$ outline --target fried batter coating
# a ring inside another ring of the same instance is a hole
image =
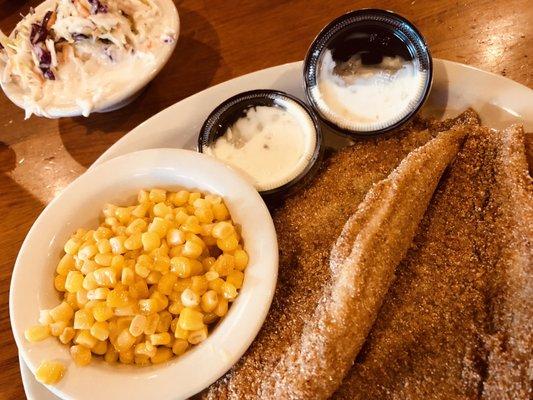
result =
[[[373,328],[355,364],[334,399],[531,399],[533,339],[533,270],[531,242],[533,238],[533,197],[531,179],[528,175],[522,131],[516,126],[501,133],[482,128],[473,130],[448,174],[442,179],[415,238],[412,248],[397,270],[397,278],[391,287]]]
[[[263,380],[260,398],[302,399],[307,398],[328,399],[338,387],[352,364],[376,318],[377,314],[394,276],[394,271],[407,252],[417,228],[443,172],[455,157],[466,134],[464,128],[444,132],[423,146],[411,152],[387,178],[381,181],[369,191],[353,216],[349,219],[332,251],[330,259],[334,272],[330,289],[325,290],[312,317],[304,327],[300,340],[294,342],[275,368],[271,376]]]

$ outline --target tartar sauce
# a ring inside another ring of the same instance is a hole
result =
[[[295,105],[288,104],[287,109],[271,106],[258,106],[248,109],[245,116],[239,119],[220,137],[210,146],[204,149],[205,153],[211,155],[235,168],[245,174],[254,185],[258,191],[264,191],[280,187],[295,178],[306,168],[313,156],[316,145],[316,132],[312,119]]]
[[[355,55],[345,63],[335,63],[330,50],[325,50],[318,74],[318,84],[311,90],[320,111],[342,128],[359,131],[370,131],[390,126],[403,118],[415,107],[423,92],[426,79],[426,72],[419,70],[414,61],[407,61],[400,57],[384,57],[381,63],[374,65],[363,65],[360,56]]]

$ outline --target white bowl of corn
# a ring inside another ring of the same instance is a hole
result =
[[[252,342],[266,317],[276,285],[278,262],[277,240],[272,220],[264,202],[253,187],[224,164],[196,152],[174,149],[151,149],[125,155],[102,164],[78,178],[47,206],[26,236],[15,265],[10,290],[10,314],[13,333],[21,354],[33,374],[55,394],[64,399],[152,398],[165,399],[186,398],[202,390],[221,376],[238,360]]]

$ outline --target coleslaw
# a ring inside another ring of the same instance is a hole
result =
[[[16,85],[21,91],[27,119],[33,114],[49,117],[49,108],[80,107],[82,115],[87,116],[103,102],[123,87],[131,85],[132,80],[154,68],[158,52],[175,41],[177,34],[176,29],[164,14],[157,0],[53,0],[39,6],[36,11],[32,9],[17,25],[9,37],[0,31],[0,78],[2,83]]]

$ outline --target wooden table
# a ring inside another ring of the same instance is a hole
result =
[[[257,0],[175,0],[181,19],[182,29],[177,48],[169,63],[143,94],[134,103],[123,109],[107,114],[93,115],[89,118],[66,118],[59,121],[33,117],[25,121],[22,111],[0,94],[0,399],[22,399],[24,395],[19,372],[17,351],[11,332],[8,309],[9,287],[13,265],[20,246],[29,228],[46,204],[108,148],[135,126],[166,107],[210,86],[256,70],[302,59],[309,45],[318,31],[333,18],[354,8],[383,6],[384,2],[343,0],[330,1],[288,0],[261,1]],[[424,1],[420,0],[389,0],[386,7],[405,16],[418,26],[428,41],[434,56],[464,63],[508,77],[528,86],[533,87],[533,9],[529,0]],[[9,33],[19,18],[19,13],[26,14],[30,6],[36,6],[40,1],[0,0],[0,29]]]

